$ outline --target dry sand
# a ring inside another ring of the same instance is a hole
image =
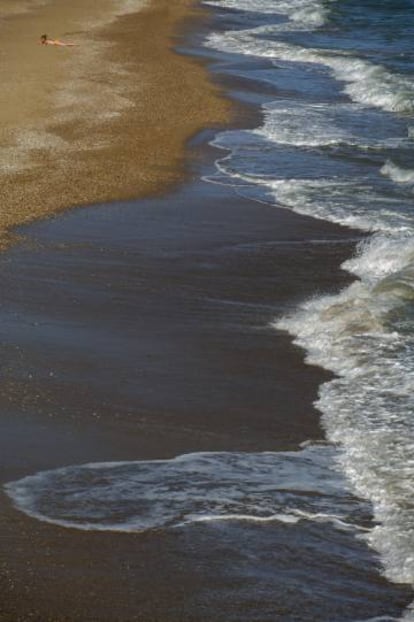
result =
[[[9,231],[12,227],[72,206],[143,196],[168,186],[181,178],[185,169],[184,145],[187,139],[203,126],[220,124],[228,120],[230,105],[211,82],[202,63],[174,53],[174,35],[184,19],[204,15],[191,0],[102,0],[97,4],[94,0],[14,1],[0,0],[0,33],[2,44],[0,59],[0,80],[5,87],[0,93],[2,124],[0,132],[0,170],[1,192],[0,217],[0,244],[4,247],[12,238]],[[78,47],[64,48],[38,45],[38,38],[43,32],[54,38],[76,42]]]

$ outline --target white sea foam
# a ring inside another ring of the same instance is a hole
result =
[[[334,50],[327,51],[322,49],[308,48],[270,38],[270,34],[277,35],[278,27],[266,25],[253,29],[238,31],[230,31],[223,33],[213,33],[206,42],[207,46],[226,52],[253,55],[270,59],[322,65],[331,69],[335,77],[346,84],[345,91],[353,101],[366,105],[380,108],[387,111],[406,112],[414,112],[414,83],[409,76],[390,72],[384,67],[375,64],[358,57],[349,52]]]
[[[238,186],[242,195],[243,184],[250,186],[258,186],[263,188],[263,200],[308,216],[337,223],[350,228],[358,228],[368,232],[374,232],[380,230],[392,233],[399,232],[404,235],[411,231],[412,221],[410,214],[403,210],[402,201],[396,197],[383,195],[368,184],[352,179],[275,179],[271,177],[262,177],[258,174],[240,173],[232,167],[232,155],[215,162],[219,174],[206,178],[213,182]]]
[[[138,531],[182,526],[191,523],[223,520],[267,523],[276,522],[291,525],[301,521],[327,522],[338,528],[359,529],[350,518],[360,503],[350,496],[343,479],[335,467],[336,449],[330,446],[309,446],[297,452],[271,452],[247,454],[222,452],[188,454],[169,460],[89,464],[73,466],[39,473],[8,484],[5,489],[18,509],[35,518],[61,526],[89,530]]]
[[[379,234],[361,247],[358,256],[344,265],[361,279],[337,295],[322,297],[304,303],[297,313],[276,323],[276,327],[286,329],[296,336],[296,342],[306,349],[308,362],[332,370],[338,378],[321,386],[318,406],[323,414],[323,421],[330,441],[341,443],[345,450],[341,456],[341,463],[356,492],[373,503],[377,525],[367,537],[372,546],[381,553],[387,576],[394,581],[414,583],[414,508],[412,501],[414,490],[414,440],[412,416],[414,409],[414,338],[411,333],[404,334],[404,326],[407,321],[405,309],[414,299],[414,240],[412,236]]]
[[[277,100],[264,106],[264,124],[255,130],[243,130],[220,132],[210,144],[230,153],[216,161],[217,173],[207,179],[213,182],[237,186],[243,195],[243,186],[255,186],[262,189],[261,200],[291,209],[299,213],[366,231],[381,231],[406,233],[412,231],[412,217],[410,200],[383,188],[384,184],[378,184],[378,179],[369,179],[355,167],[345,169],[347,174],[313,178],[310,173],[314,172],[307,163],[298,169],[308,177],[300,178],[288,174],[296,171],[297,163],[289,169],[285,165],[286,156],[276,150],[274,158],[270,149],[273,143],[278,148],[284,145],[298,147],[306,154],[313,149],[326,159],[331,151],[319,151],[324,147],[336,149],[353,147],[359,150],[410,149],[410,143],[404,135],[403,125],[391,122],[387,117],[387,129],[382,129],[382,135],[375,128],[384,124],[383,112],[370,111],[368,115],[360,104],[316,104],[291,100]],[[392,136],[393,129],[401,132],[399,137]],[[354,127],[359,133],[352,134],[348,126]],[[341,172],[338,166],[332,168],[332,173]],[[314,170],[320,175],[320,165]]]
[[[268,140],[278,143],[302,147],[311,147],[349,145],[364,149],[392,149],[406,145],[408,140],[406,136],[385,135],[381,136],[381,127],[383,123],[382,113],[372,111],[368,114],[363,106],[356,104],[312,103],[301,101],[279,99],[263,106],[265,120],[263,126],[251,132],[264,136]],[[352,133],[348,128],[353,125],[356,131]]]
[[[257,0],[254,3],[249,0],[204,0],[204,4],[231,9],[235,9],[243,11],[254,12],[258,11],[258,12],[266,14],[277,14],[279,11],[279,7],[275,4],[274,0]]]
[[[358,177],[359,169],[347,169],[347,175],[312,178],[309,174],[310,168],[307,163],[299,170],[310,176],[304,179],[285,174],[296,168],[286,169],[282,153],[276,152],[273,159],[269,153],[270,145],[299,147],[304,153],[326,147],[335,149],[353,147],[359,150],[410,149],[410,144],[404,134],[403,125],[391,122],[387,117],[387,130],[383,129],[382,134],[374,129],[384,123],[383,112],[371,111],[367,114],[359,104],[316,104],[281,99],[264,106],[264,124],[255,130],[243,130],[220,132],[210,144],[230,153],[216,161],[217,173],[207,179],[212,182],[239,186],[257,186],[262,189],[262,200],[288,208],[299,213],[365,231],[412,232],[412,213],[410,201],[394,192],[386,191],[377,179],[371,180],[362,174]],[[392,136],[393,129],[399,131],[401,135],[397,138]],[[352,134],[348,126],[354,127],[359,133]],[[341,170],[337,167],[332,169],[333,173]],[[375,139],[369,136],[376,133]]]
[[[288,524],[297,524],[300,520],[301,517],[286,513],[277,513],[266,517],[260,516],[254,516],[247,514],[209,515],[189,515],[185,521],[177,526],[183,526],[190,523],[212,522],[219,521],[257,522],[258,523],[269,523],[278,522]]]
[[[411,218],[401,209],[402,203],[398,198],[383,195],[368,184],[352,180],[334,179],[303,180],[299,179],[281,180],[276,180],[267,185],[275,201],[300,213],[354,228],[370,231],[406,232],[411,230]]]
[[[389,160],[384,165],[381,169],[381,173],[386,176],[390,177],[393,181],[397,183],[408,184],[414,184],[414,170],[410,169],[405,169],[400,167]]]
[[[309,103],[291,100],[279,100],[263,105],[265,121],[261,127],[252,131],[276,143],[305,147],[314,147],[334,145],[351,145],[366,149],[371,148],[381,149],[385,147],[394,148],[403,145],[406,140],[404,136],[399,138],[391,137],[378,138],[378,126],[381,120],[371,114],[369,119],[364,114],[364,109],[356,104]],[[352,134],[346,127],[346,122],[352,118],[354,123],[358,116],[362,117],[358,134]]]
[[[301,29],[301,28],[311,29],[323,26],[326,22],[329,15],[330,5],[334,3],[334,0],[330,0],[330,2],[323,2],[320,0],[281,0],[276,3],[272,0],[204,0],[205,4],[231,9],[235,9],[250,12],[256,12],[264,14],[271,14],[286,17],[289,21],[284,22],[274,27],[280,30]]]

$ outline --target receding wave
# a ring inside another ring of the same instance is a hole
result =
[[[18,509],[35,518],[61,526],[87,530],[138,531],[176,527],[191,523],[222,520],[295,523],[301,520],[328,522],[340,529],[360,529],[354,517],[360,513],[360,502],[348,494],[342,475],[335,469],[336,449],[330,446],[311,445],[297,452],[233,453],[199,453],[183,455],[169,460],[163,460],[77,465],[39,473],[5,485],[5,489]]]

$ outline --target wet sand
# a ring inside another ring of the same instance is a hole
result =
[[[105,0],[98,3],[88,0],[17,3],[12,8],[4,0],[0,5],[0,32],[2,40],[0,75],[2,83],[9,85],[1,92],[2,128],[0,134],[0,181],[1,185],[0,244],[5,245],[10,238],[10,227],[77,205],[141,196],[166,188],[181,178],[185,170],[184,145],[186,140],[202,127],[220,124],[229,119],[230,105],[208,78],[204,63],[175,54],[172,49],[178,31],[203,19],[204,12],[194,8],[191,0],[158,0],[154,2],[139,0]],[[51,37],[75,42],[79,47],[63,48],[38,45],[38,37],[45,32]]]

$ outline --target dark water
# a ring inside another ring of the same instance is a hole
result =
[[[171,198],[104,210],[91,210],[88,218],[75,213],[34,230],[40,248],[31,262],[22,250],[2,265],[0,280],[5,291],[19,270],[21,288],[34,281],[39,284],[30,303],[8,299],[1,311],[11,344],[20,339],[24,359],[34,361],[36,390],[42,394],[48,375],[64,376],[70,405],[75,410],[77,397],[103,425],[114,416],[116,400],[119,429],[148,435],[151,449],[141,440],[111,454],[83,449],[75,460],[43,460],[44,468],[23,469],[5,489],[18,508],[34,519],[87,532],[157,534],[179,543],[181,565],[201,579],[197,588],[185,597],[182,612],[170,609],[171,620],[322,621],[409,620],[410,587],[414,580],[413,453],[413,346],[414,252],[412,211],[414,179],[413,2],[338,2],[254,0],[215,1],[215,29],[203,43],[217,61],[216,74],[239,90],[238,97],[263,108],[263,123],[254,130],[235,129],[215,135],[216,165],[198,171],[200,179]],[[352,284],[335,269],[351,253],[357,230],[364,231],[356,256],[342,264],[358,280]],[[300,364],[300,352],[291,350],[289,332],[306,351],[308,361],[326,369],[326,374]],[[314,382],[322,383],[317,405],[322,415],[322,433],[310,403],[315,399]],[[55,302],[53,312],[42,304],[51,283]],[[69,412],[54,395],[48,399],[64,418]],[[48,344],[47,360],[38,350]],[[330,223],[354,228],[342,231]]]

